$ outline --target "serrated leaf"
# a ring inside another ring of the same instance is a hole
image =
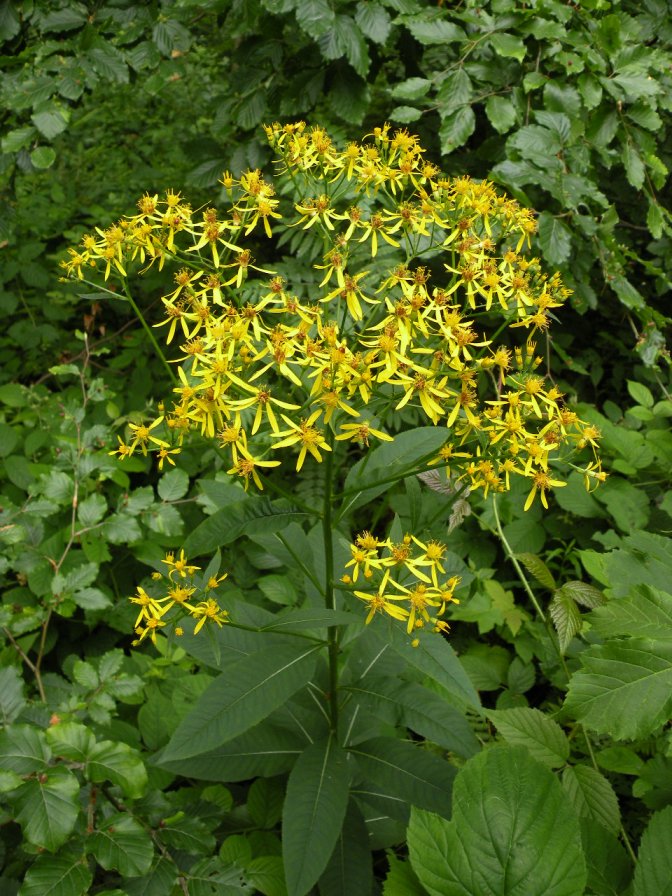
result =
[[[58,849],[68,838],[74,827],[79,811],[79,783],[74,774],[64,768],[56,767],[24,783],[17,793],[14,803],[16,810],[16,820],[21,824],[24,836],[29,843],[52,852]]]
[[[627,140],[622,144],[623,158],[623,162],[628,182],[636,189],[640,189],[643,185],[645,176],[645,168],[641,157],[638,151],[631,141]]]
[[[383,885],[383,896],[426,896],[427,891],[422,887],[409,862],[401,860],[390,851],[388,854],[389,870]]]
[[[545,257],[550,264],[557,265],[563,264],[569,256],[571,248],[571,232],[564,222],[547,211],[543,211],[538,217],[538,239]]]
[[[349,774],[346,754],[333,738],[310,745],[298,759],[289,777],[282,818],[283,844],[283,859],[289,892],[294,896],[304,896],[316,882],[326,867],[340,833],[348,802]]]
[[[564,653],[575,635],[580,631],[582,623],[581,613],[570,595],[559,589],[554,595],[549,607],[549,612],[557,633],[561,652]]]
[[[539,710],[525,707],[519,707],[505,710],[490,710],[487,714],[503,738],[511,745],[526,747],[533,757],[551,768],[556,768],[565,764],[570,754],[570,744],[562,728],[553,720]]]
[[[604,604],[606,600],[604,593],[597,588],[591,585],[578,580],[571,580],[564,583],[559,590],[568,595],[578,604],[589,609],[594,609]]]
[[[88,893],[93,877],[85,861],[80,855],[62,855],[56,856],[40,855],[27,872],[23,883],[19,892],[19,896],[84,896]]]
[[[582,896],[586,880],[585,862],[581,848],[579,823],[560,784],[550,770],[529,756],[528,750],[518,747],[494,747],[470,759],[458,775],[454,788],[452,821],[448,821],[426,812],[412,811],[408,834],[409,853],[413,869],[430,896],[464,896],[486,892],[492,896],[517,896],[524,893],[552,896]]]
[[[126,795],[131,798],[139,798],[144,794],[147,784],[147,771],[138,751],[124,743],[106,740],[97,743],[89,753],[85,774],[93,782],[109,781],[119,786]]]
[[[258,856],[247,863],[245,867],[246,876],[251,884],[264,896],[287,896],[287,888],[285,882],[284,865],[281,856],[270,855],[272,856]]]
[[[376,43],[385,43],[389,35],[391,28],[391,19],[389,13],[380,4],[366,0],[359,1],[355,15],[355,21],[363,33],[371,40]]]
[[[593,768],[585,765],[574,765],[564,769],[562,775],[562,783],[578,815],[596,821],[613,834],[618,834],[620,827],[620,811],[617,797],[610,783],[600,772]]]
[[[388,796],[416,806],[447,815],[450,808],[450,796],[456,769],[448,763],[417,745],[385,737],[378,737],[349,748],[349,752],[355,757],[360,768],[365,776],[383,788]]]
[[[662,236],[664,220],[662,211],[660,205],[655,201],[650,200],[648,209],[646,222],[649,230],[654,239],[658,239]]]
[[[672,896],[672,851],[668,848],[672,838],[672,806],[668,806],[653,815],[641,839],[634,879],[634,896]]]
[[[567,710],[588,727],[602,734],[608,734],[616,739],[636,739],[648,736],[669,718],[672,707],[672,640],[634,639],[612,640],[603,645],[591,647],[579,655],[583,668],[572,675],[565,705]]]
[[[647,585],[640,585],[633,588],[626,597],[611,600],[605,605],[596,609],[590,616],[591,624],[599,634],[606,638],[623,635],[638,637],[661,637],[672,638],[672,595]]]
[[[122,875],[132,877],[143,875],[149,871],[154,857],[154,849],[149,832],[138,822],[127,813],[119,813],[104,820],[100,828],[94,831],[87,839],[87,850],[93,854],[97,862],[107,871],[116,870]]]
[[[89,50],[88,55],[97,74],[110,81],[126,84],[129,80],[129,72],[128,67],[121,52],[111,44],[108,43],[104,46],[99,46]]]
[[[556,583],[550,571],[546,565],[537,555],[530,553],[518,553],[517,558],[541,585],[552,591],[556,589]]]
[[[215,680],[198,700],[194,708],[180,724],[164,752],[163,759],[168,762],[186,758],[217,748],[260,722],[309,681],[314,669],[319,647],[304,647],[282,646],[272,650],[262,651],[243,658]]]

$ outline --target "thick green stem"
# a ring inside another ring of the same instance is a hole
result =
[[[327,440],[330,450],[325,453],[324,469],[325,473],[325,485],[322,520],[323,524],[323,536],[325,556],[325,574],[324,591],[326,608],[332,610],[336,609],[336,597],[333,578],[334,569],[332,519],[333,481],[333,453],[334,439],[332,430],[327,427]],[[330,731],[336,739],[338,734],[338,645],[339,635],[337,627],[330,627],[328,631],[329,694]]]

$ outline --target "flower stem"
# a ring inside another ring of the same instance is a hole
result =
[[[528,580],[503,531],[499,517],[498,512],[496,495],[493,495],[493,508],[497,532],[507,555],[514,566],[522,584],[539,615],[544,625],[547,622],[546,617],[531,588]]]
[[[324,591],[326,608],[332,610],[336,609],[336,597],[333,578],[334,570],[332,518],[333,483],[333,452],[334,440],[333,431],[328,426],[327,431],[327,443],[332,450],[325,452],[324,470],[325,474],[325,485],[322,517],[325,558],[325,576]],[[328,629],[329,696],[330,732],[336,738],[338,734],[338,641],[339,637],[338,628],[334,626]]]
[[[140,309],[132,296],[126,280],[124,278],[123,285],[125,294],[134,312],[144,329],[156,353],[162,362],[173,384],[177,384],[178,380],[173,370],[169,364],[151,329],[147,323]]]

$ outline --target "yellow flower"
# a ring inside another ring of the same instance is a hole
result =
[[[558,480],[552,479],[549,474],[542,470],[533,475],[533,485],[523,509],[527,511],[531,506],[538,491],[539,491],[542,505],[548,510],[548,505],[546,497],[546,492],[553,487],[564,487],[568,483]]]
[[[372,594],[359,591],[353,592],[357,597],[369,605],[369,612],[365,621],[368,625],[376,613],[385,613],[393,618],[404,622],[409,617],[409,611],[402,607],[397,606],[393,601],[404,600],[403,595],[402,597],[391,595],[385,593],[390,574],[389,569],[385,573],[376,593]]]
[[[301,446],[296,468],[297,472],[301,470],[308,452],[319,462],[323,461],[320,450],[327,451],[332,450],[324,438],[324,433],[313,425],[322,412],[318,409],[308,418],[297,424],[282,413],[283,420],[289,425],[290,429],[274,434],[282,440],[273,445],[274,449],[300,444]]]
[[[177,560],[172,552],[167,553],[165,558],[162,562],[166,564],[170,569],[168,574],[171,579],[176,572],[181,578],[185,578],[189,575],[193,575],[194,572],[201,568],[197,566],[188,564],[188,562],[183,549],[181,549]]]
[[[194,634],[198,633],[207,621],[215,623],[220,628],[229,621],[229,614],[227,610],[222,610],[214,599],[210,598],[205,601],[202,601],[191,610],[191,615],[195,618],[199,620],[194,629]]]

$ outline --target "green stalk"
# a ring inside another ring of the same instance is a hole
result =
[[[332,517],[333,483],[333,454],[334,438],[333,431],[328,426],[327,431],[327,443],[332,450],[325,452],[324,468],[325,472],[325,487],[322,516],[325,557],[325,581],[324,585],[325,607],[330,610],[336,610],[336,596],[334,588],[334,569]],[[330,732],[335,739],[338,735],[338,628],[334,626],[328,629],[329,694]]]
[[[144,329],[157,355],[161,360],[166,370],[173,385],[177,385],[178,381],[177,377],[168,362],[150,327],[147,323],[139,307],[133,298],[127,283],[126,279],[123,279],[123,285],[125,294],[134,312]]]
[[[497,533],[504,547],[505,551],[515,568],[520,580],[543,623],[547,626],[547,619],[531,588],[528,580],[503,531],[498,513],[496,495],[493,494],[493,508],[496,525]]]

